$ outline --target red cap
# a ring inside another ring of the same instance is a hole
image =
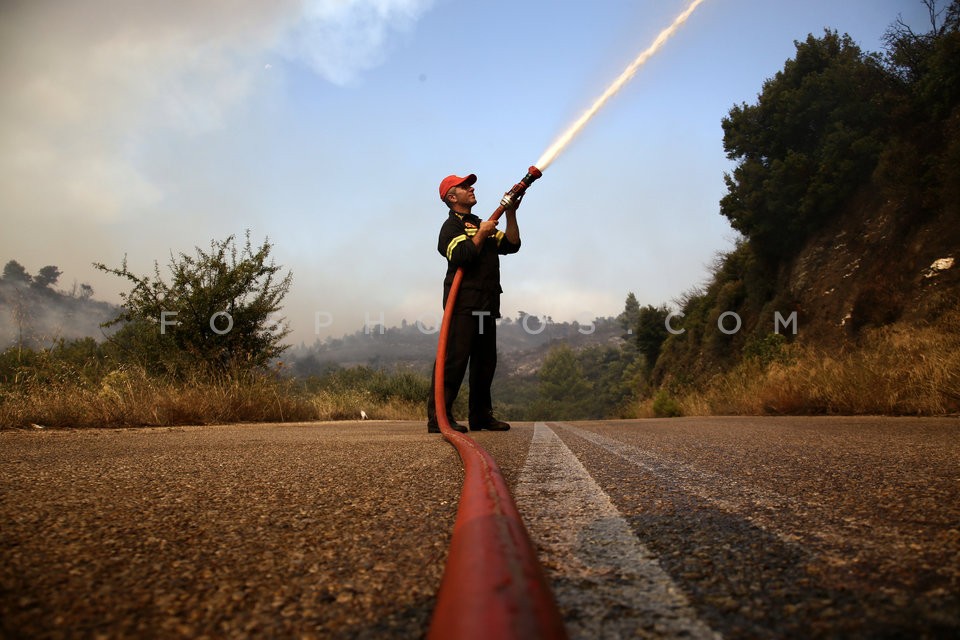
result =
[[[442,180],[440,184],[439,191],[440,199],[444,200],[447,193],[452,187],[462,185],[468,186],[474,184],[477,180],[477,176],[474,174],[470,174],[464,177],[460,177],[455,175],[449,175]]]

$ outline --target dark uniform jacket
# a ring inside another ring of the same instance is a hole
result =
[[[449,262],[444,282],[443,303],[445,309],[451,285],[458,268],[463,267],[464,273],[453,313],[469,315],[475,311],[489,312],[493,318],[500,318],[500,294],[502,290],[500,284],[499,255],[516,253],[520,248],[520,243],[511,243],[500,229],[486,238],[481,248],[477,248],[472,238],[477,232],[482,219],[473,214],[460,214],[450,211],[448,218],[441,227],[438,242],[438,250]]]

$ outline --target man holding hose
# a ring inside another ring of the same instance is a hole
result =
[[[446,309],[451,284],[458,269],[463,267],[463,278],[453,307],[444,366],[444,394],[447,416],[453,429],[463,433],[468,430],[453,419],[452,408],[469,365],[469,425],[471,430],[507,431],[511,425],[493,417],[491,386],[497,364],[496,319],[500,317],[500,284],[499,255],[517,253],[521,244],[516,215],[522,196],[515,198],[505,213],[507,222],[505,231],[497,230],[495,220],[482,220],[470,212],[477,202],[473,186],[477,179],[473,173],[463,177],[451,175],[443,179],[439,188],[440,199],[449,207],[448,216],[439,233],[438,252],[447,259],[447,270],[444,282],[443,305]],[[439,433],[434,396],[435,380],[432,380],[428,403],[428,433]]]

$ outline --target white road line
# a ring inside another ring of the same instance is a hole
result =
[[[786,496],[774,490],[761,488],[736,478],[707,471],[685,463],[664,458],[652,452],[567,423],[558,423],[561,429],[599,446],[626,461],[656,476],[659,482],[671,484],[679,490],[711,504],[722,510],[743,518],[787,544],[801,544],[809,551],[808,541],[813,540],[840,548],[840,553],[823,548],[818,552],[825,557],[841,557],[848,552],[849,544],[861,538],[857,532],[868,529],[894,539],[900,539],[907,534],[894,527],[857,518],[824,512],[826,506],[816,501]],[[809,529],[802,534],[794,529],[784,529],[782,522],[785,512],[807,519],[811,511],[819,511],[817,530]]]
[[[699,619],[682,592],[660,566],[653,554],[640,542],[616,507],[577,458],[545,423],[537,423],[527,458],[514,492],[515,501],[534,541],[572,638],[678,637],[689,638],[717,638],[721,637]]]
[[[633,465],[645,470],[656,476],[660,481],[672,483],[684,492],[709,502],[725,511],[742,514],[748,505],[778,513],[784,508],[797,507],[796,502],[775,491],[759,489],[737,481],[733,478],[710,472],[685,463],[668,460],[654,453],[567,423],[560,423],[561,428],[603,448]],[[756,525],[766,529],[765,522],[756,521]]]

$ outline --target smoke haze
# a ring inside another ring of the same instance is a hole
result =
[[[177,253],[250,230],[253,241],[272,240],[276,262],[292,270],[295,278],[284,308],[297,341],[313,341],[318,311],[335,320],[319,336],[353,333],[369,317],[391,324],[438,316],[444,265],[434,243],[445,212],[435,192],[441,178],[451,173],[478,173],[478,215],[493,210],[503,193],[613,76],[689,4],[686,0],[646,3],[464,2],[460,0],[171,0],[164,2],[137,0],[8,0],[0,4],[0,261],[18,260],[31,272],[51,263],[63,270],[63,282],[91,283],[98,299],[117,303],[126,283],[92,269],[92,261],[117,266],[127,256],[131,270],[145,275]],[[763,82],[793,54],[793,41],[829,26],[849,33],[875,51],[884,30],[899,15],[922,32],[926,18],[922,4],[898,0],[813,0],[801,4],[739,0],[727,3],[704,2],[659,55],[655,56],[527,194],[520,213],[524,250],[504,261],[504,313],[515,316],[519,311],[583,322],[620,312],[626,292],[633,290],[644,305],[669,301],[704,280],[715,252],[728,249],[735,236],[717,210],[729,164],[723,152],[720,121],[733,104],[754,99]]]

